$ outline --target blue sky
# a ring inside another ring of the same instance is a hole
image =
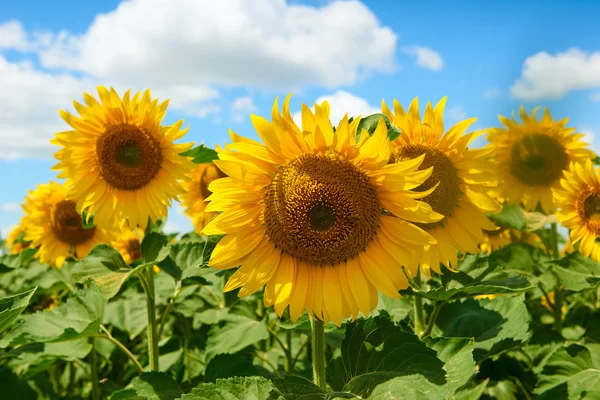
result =
[[[166,123],[183,119],[192,126],[187,140],[212,146],[226,141],[228,127],[243,135],[256,137],[248,118],[251,112],[269,117],[273,99],[293,91],[292,109],[298,111],[302,102],[310,104],[321,97],[329,98],[338,116],[344,111],[362,114],[378,110],[382,98],[391,103],[394,97],[406,106],[417,95],[422,104],[448,96],[446,119],[449,124],[468,117],[477,117],[476,129],[498,125],[497,114],[508,115],[523,103],[529,112],[534,105],[548,106],[555,118],[570,117],[570,125],[587,134],[594,148],[600,148],[600,27],[595,16],[600,15],[600,3],[593,1],[488,1],[370,2],[292,1],[277,0],[206,3],[162,0],[155,1],[51,2],[1,0],[0,5],[0,161],[4,190],[0,192],[0,234],[19,222],[21,200],[35,185],[55,179],[53,151],[47,142],[54,132],[68,129],[58,116],[59,108],[72,109],[71,100],[81,101],[83,91],[94,93],[96,84],[114,85],[118,90],[151,88],[156,96],[172,98]],[[169,216],[170,229],[186,231],[192,227],[176,206]]]

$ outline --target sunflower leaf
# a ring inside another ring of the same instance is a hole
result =
[[[552,269],[565,288],[570,290],[577,291],[587,290],[600,285],[600,264],[590,258],[584,257],[579,251],[568,255],[559,260],[553,261]]]
[[[37,289],[37,286],[33,288],[18,294],[0,299],[0,332],[4,331],[8,326],[12,324],[15,320],[25,309],[28,305],[33,295]]]
[[[197,164],[208,163],[212,162],[214,160],[218,159],[218,153],[213,149],[207,147],[203,143],[179,155],[187,157],[192,157],[193,159],[192,161]]]
[[[593,355],[600,353],[600,345],[596,344],[592,344],[585,346],[577,344],[573,344],[567,347],[561,347],[556,350],[554,354],[550,357],[539,375],[538,384],[534,392],[540,400],[547,399],[570,398],[577,399],[584,398],[583,396],[591,391],[597,390],[600,386],[600,360]]]
[[[488,218],[494,222],[498,226],[506,228],[511,228],[523,231],[526,227],[526,219],[524,214],[520,207],[513,205],[504,204],[501,212],[497,214],[487,214]]]
[[[136,400],[140,399],[151,400],[172,400],[181,399],[182,391],[178,384],[168,374],[161,372],[146,372],[132,380],[128,388],[113,393],[110,398],[112,400]]]
[[[185,394],[180,398],[183,400],[219,400],[223,399],[234,400],[249,400],[254,399],[259,400],[283,400],[288,398],[280,395],[275,388],[272,382],[265,378],[256,376],[250,377],[238,377],[234,378],[217,380],[216,383],[203,383],[192,389],[191,393]]]
[[[263,321],[257,321],[248,317],[240,315],[230,314],[225,318],[225,322],[221,326],[217,325],[213,325],[209,332],[206,346],[207,360],[219,354],[233,354],[247,347],[269,338],[269,333],[267,327]]]
[[[380,119],[383,118],[385,123],[388,130],[388,136],[390,135],[390,131],[394,128],[391,124],[389,120],[385,115],[380,113],[376,113],[363,118],[362,117],[360,121],[357,128],[357,140],[361,134],[363,129],[367,131],[372,137],[378,124]],[[392,132],[396,133],[397,128]]]
[[[0,256],[0,266],[8,269],[23,268],[27,266],[31,261],[37,252],[37,249],[33,248],[27,248],[16,254],[9,254]]]
[[[158,263],[164,260],[169,255],[170,251],[170,246],[168,238],[163,234],[156,232],[152,232],[142,240],[141,247],[142,259],[143,263]]]

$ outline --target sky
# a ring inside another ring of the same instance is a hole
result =
[[[241,135],[258,138],[250,122],[250,113],[269,117],[274,99],[292,93],[291,108],[297,113],[302,105],[329,99],[334,123],[344,115],[367,115],[380,111],[382,98],[389,104],[396,98],[406,107],[417,95],[423,111],[425,104],[448,96],[445,118],[448,126],[466,118],[477,117],[474,130],[499,126],[498,115],[509,115],[523,104],[528,112],[535,106],[547,106],[555,119],[570,118],[569,125],[586,134],[593,150],[600,150],[600,30],[596,16],[600,14],[600,1],[437,1],[419,2],[373,1],[222,0],[215,2],[177,0],[148,0],[83,2],[71,0],[53,2],[0,0],[0,167],[4,189],[0,191],[0,235],[4,236],[22,217],[21,203],[29,190],[56,178],[54,153],[58,148],[48,143],[55,133],[70,129],[59,117],[60,108],[73,112],[72,100],[82,102],[84,92],[96,95],[96,85],[112,86],[121,94],[130,87],[135,91],[149,89],[160,99],[171,99],[165,124],[183,120],[192,127],[182,141],[213,146],[226,143],[229,128]],[[167,231],[187,232],[192,226],[177,203],[169,212]]]

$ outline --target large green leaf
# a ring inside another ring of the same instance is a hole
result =
[[[11,296],[0,299],[0,332],[4,331],[25,309],[28,305],[34,293],[37,289],[37,286],[27,291]]]
[[[117,250],[110,246],[105,244],[100,244],[93,248],[87,257],[77,263],[73,270],[73,279],[79,282],[84,282],[89,279],[93,281],[103,296],[108,299],[114,297],[119,291],[124,282],[128,279],[135,270],[129,267]]]
[[[265,378],[259,377],[245,377],[241,378],[236,378],[217,380],[216,383],[205,383],[201,384],[195,388],[189,393],[182,396],[181,400],[264,400],[268,399],[277,400],[285,400],[285,398],[271,393],[275,388],[272,382]]]
[[[467,383],[474,375],[476,371],[476,364],[473,357],[474,343],[473,339],[461,338],[427,338],[426,342],[428,346],[437,352],[437,357],[445,363],[443,368],[446,372],[446,389],[449,394],[453,393]]]
[[[590,258],[585,257],[577,251],[559,260],[553,262],[553,269],[558,278],[566,289],[577,291],[586,290],[600,285],[600,264]]]
[[[35,400],[39,398],[37,394],[27,382],[4,366],[0,367],[0,377],[2,398],[20,400]]]
[[[131,341],[146,329],[147,321],[147,309],[145,295],[137,292],[126,291],[122,297],[115,301],[109,302],[106,307],[105,317],[105,321],[110,324],[129,335]]]
[[[203,144],[200,145],[180,154],[180,155],[188,157],[193,157],[193,162],[197,164],[209,163],[214,160],[218,159],[218,153],[214,150],[207,147]]]
[[[600,366],[598,359],[594,359],[593,354],[590,349],[584,346],[576,344],[573,344],[568,347],[559,348],[548,360],[539,376],[539,381],[534,393],[537,394],[539,399],[579,399],[583,398],[584,394],[589,391],[596,391],[600,389]],[[596,346],[595,351],[600,350]]]
[[[76,339],[95,335],[98,331],[106,301],[95,289],[83,289],[76,293],[76,297],[72,297],[52,310],[45,310],[24,316],[21,323],[12,330],[9,336],[0,341],[0,347],[5,347],[10,344],[14,345],[18,344],[36,342],[56,342]]]
[[[475,338],[475,349],[473,353],[476,360],[481,360],[517,346],[529,339],[530,335],[529,326],[531,317],[525,305],[524,295],[515,297],[503,296],[490,300],[477,301],[473,299],[459,300],[446,304],[442,308],[437,320],[436,324],[445,337],[463,337]]]
[[[206,347],[207,357],[211,359],[214,355],[221,354],[232,354],[258,342],[269,338],[269,333],[267,327],[264,322],[254,320],[245,316],[231,314],[221,326],[215,325],[210,329]]]
[[[180,399],[182,395],[181,387],[167,374],[162,372],[146,372],[141,375],[133,379],[127,389],[118,391],[112,394],[110,400],[136,400],[140,399],[151,400],[171,400]]]
[[[526,226],[526,219],[520,207],[513,205],[504,204],[501,212],[497,214],[488,214],[488,217],[497,225],[501,227],[511,228],[519,230],[525,230]]]
[[[3,269],[9,269],[22,268],[26,267],[33,258],[37,252],[37,249],[33,248],[27,248],[16,254],[7,254],[0,257],[0,271]]]
[[[141,247],[142,259],[143,263],[158,263],[165,259],[169,255],[170,251],[170,247],[169,240],[166,235],[156,232],[152,232],[142,240]]]

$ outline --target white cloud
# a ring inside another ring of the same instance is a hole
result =
[[[249,113],[253,113],[257,111],[257,108],[253,101],[253,98],[250,96],[243,96],[235,99],[231,104],[231,116],[232,120],[236,122],[240,122],[244,121]]]
[[[585,134],[581,141],[588,143],[590,149],[596,153],[600,155],[600,139],[594,130],[588,127],[583,127],[577,132]]]
[[[416,46],[412,47],[408,47],[403,49],[405,53],[416,57],[416,64],[421,67],[435,71],[440,71],[443,67],[443,60],[440,54],[434,50],[426,47]]]
[[[335,93],[319,97],[315,102],[319,104],[326,100],[330,105],[330,119],[335,126],[344,116],[347,112],[349,118],[360,116],[365,117],[372,114],[381,112],[380,108],[371,105],[365,99],[342,90],[335,92]],[[296,123],[300,126],[302,121],[301,115],[301,111],[293,113],[292,117]],[[313,107],[310,108],[314,111]],[[306,104],[310,106],[310,103]]]
[[[51,34],[45,33],[35,32],[31,34],[25,31],[20,21],[16,20],[9,20],[0,24],[0,50],[5,49],[14,50],[22,52],[26,52],[33,51],[41,47],[49,45],[53,37]]]
[[[521,78],[514,83],[510,90],[512,97],[523,100],[557,99],[574,90],[590,89],[600,87],[600,51],[591,53],[575,48],[571,48],[564,52],[553,55],[546,52],[541,52],[527,58],[523,66]]]
[[[482,97],[487,99],[491,98],[495,98],[501,96],[502,92],[499,89],[495,88],[488,88],[490,89],[486,89],[482,94]]]
[[[589,99],[594,102],[600,102],[600,92],[597,92],[590,94]]]
[[[18,212],[21,208],[19,204],[17,203],[6,203],[2,204],[2,211],[9,213]]]
[[[465,108],[461,105],[455,105],[446,109],[445,114],[449,122],[453,124],[466,119],[468,118],[468,116],[464,109]]]

